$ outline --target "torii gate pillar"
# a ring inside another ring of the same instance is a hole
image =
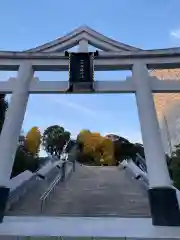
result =
[[[1,132],[0,139],[0,197],[0,222],[2,222],[8,199],[10,190],[9,187],[9,181],[14,162],[17,146],[18,141],[27,105],[29,96],[29,90],[30,82],[33,76],[34,72],[31,65],[29,61],[25,62],[20,65],[16,81],[16,85],[14,89],[6,115],[3,127]]]
[[[136,98],[140,122],[145,153],[149,182],[149,199],[153,225],[166,226],[180,226],[180,212],[176,194],[176,190],[172,187],[171,180],[169,174],[164,151],[161,138],[160,131],[155,108],[151,87],[150,79],[146,65],[139,62],[133,65],[133,80],[135,85],[136,91]]]

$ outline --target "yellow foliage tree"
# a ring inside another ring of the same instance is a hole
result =
[[[94,159],[94,163],[97,165],[102,165],[100,164],[109,165],[115,165],[114,152],[113,143],[111,140],[104,137],[99,134],[101,133],[95,132],[91,132],[87,130],[84,130],[80,132],[77,138],[78,142],[82,144],[83,144],[83,152],[86,156],[88,154]]]
[[[31,128],[29,132],[27,134],[25,140],[25,146],[28,151],[34,155],[37,155],[39,153],[41,141],[41,135],[40,131],[38,127],[35,127]]]
[[[104,160],[103,163],[103,164],[110,165],[115,165],[116,163],[114,156],[114,147],[113,142],[109,139],[103,137],[103,140],[101,144],[102,152],[102,159]]]

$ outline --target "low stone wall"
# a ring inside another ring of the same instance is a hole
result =
[[[128,170],[132,172],[132,173],[136,179],[144,181],[145,185],[146,183],[148,188],[149,180],[148,182],[148,177],[147,173],[141,170],[132,160],[127,160],[129,161],[124,160],[120,165],[120,168],[128,168]],[[176,191],[176,193],[179,205],[180,207],[180,191],[174,187],[173,187]]]
[[[10,179],[9,183],[10,193],[9,199],[7,205],[7,210],[13,205],[19,201],[26,193],[28,191],[33,187],[34,187],[37,182],[40,178],[39,177],[40,175],[44,177],[44,180],[45,179],[49,181],[49,182],[54,180],[54,179],[59,173],[60,169],[58,169],[57,164],[58,166],[59,162],[54,162],[56,163],[49,162],[40,169],[37,172],[33,173],[27,170],[23,172],[15,177],[11,179]],[[41,179],[42,181],[43,179],[43,178]]]

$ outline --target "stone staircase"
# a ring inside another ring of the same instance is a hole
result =
[[[132,176],[126,170],[122,169],[121,170],[117,167],[103,167],[81,166],[77,164],[76,169],[69,180],[58,185],[55,192],[45,206],[43,213],[40,213],[40,207],[37,199],[40,197],[38,188],[33,189],[24,200],[8,212],[7,215],[34,215],[57,216],[72,216],[95,217],[105,216],[132,217],[150,217],[148,199],[146,190],[141,186],[139,181],[132,179]]]
[[[34,215],[39,215],[40,213],[40,203],[41,205],[40,199],[43,193],[47,190],[50,185],[54,180],[57,175],[53,176],[54,175],[50,175],[49,177],[44,180],[35,180],[37,181],[35,185],[31,188],[31,190],[26,193],[16,204],[12,205],[8,211],[7,211],[6,215],[29,215],[29,214]],[[58,171],[60,172],[58,169],[56,173],[56,175]]]

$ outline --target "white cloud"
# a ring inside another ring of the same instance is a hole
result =
[[[98,116],[97,112],[92,109],[89,108],[77,103],[67,100],[65,100],[53,98],[53,102],[58,103],[56,104],[60,104],[62,105],[73,109],[81,112],[87,115],[92,116],[96,116],[96,117]]]
[[[112,117],[111,110],[110,112],[105,109],[99,110],[95,110],[91,108],[84,106],[82,105],[84,104],[80,104],[73,101],[61,99],[54,97],[56,98],[51,98],[50,100],[55,103],[59,104],[68,108],[70,108],[81,113],[82,114],[92,117],[94,117],[96,120],[103,121],[101,120],[105,121],[105,120],[109,121],[113,119]]]
[[[180,39],[180,28],[173,30],[170,32],[170,34],[173,38]]]

